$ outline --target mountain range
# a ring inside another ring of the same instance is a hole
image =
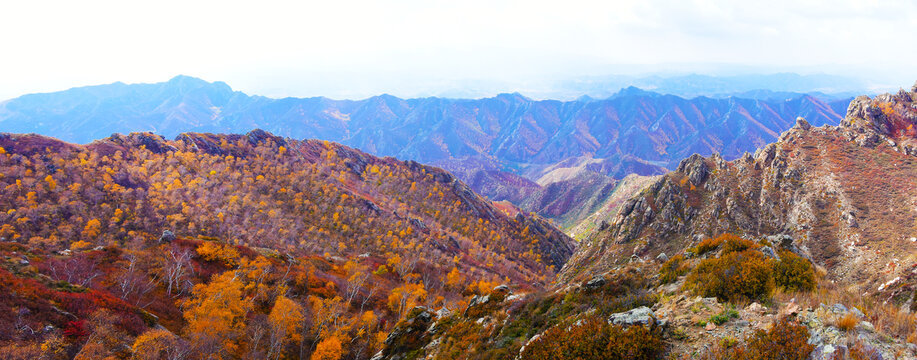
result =
[[[569,199],[606,199],[610,185],[629,174],[658,175],[674,168],[680,160],[694,153],[705,155],[717,153],[730,160],[775,140],[780,132],[790,128],[798,116],[806,117],[812,125],[837,124],[850,101],[789,93],[766,100],[735,97],[690,99],[640,90],[630,86],[605,99],[582,98],[574,101],[533,100],[518,94],[502,94],[492,98],[472,99],[423,98],[406,100],[385,94],[363,100],[334,100],[320,97],[275,99],[246,95],[221,82],[211,82],[181,75],[161,84],[112,84],[77,88],[55,93],[27,95],[0,103],[0,127],[9,132],[43,134],[78,143],[87,143],[117,133],[149,131],[171,138],[185,132],[242,133],[259,128],[281,136],[297,139],[312,138],[338,142],[378,156],[391,156],[436,165],[453,172],[491,200],[506,200],[571,226],[590,214],[553,197],[549,202],[537,199],[540,193],[562,191],[601,191],[597,193],[571,194]],[[574,186],[576,178],[595,184],[601,182],[608,186]],[[560,184],[544,189],[556,180],[565,180]]]

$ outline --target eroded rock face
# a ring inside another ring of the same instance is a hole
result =
[[[397,360],[406,359],[407,354],[424,346],[428,343],[430,334],[428,330],[437,318],[436,313],[425,307],[420,306],[412,309],[409,313],[406,319],[399,323],[389,334],[384,343],[383,350],[376,354],[372,359],[377,360]]]
[[[770,243],[767,255],[776,259],[780,250],[789,250],[827,269],[830,279],[875,290],[878,285],[903,274],[900,266],[889,273],[885,267],[901,254],[912,254],[916,250],[905,241],[912,232],[917,194],[917,153],[917,93],[905,91],[871,98],[861,97],[853,101],[841,126],[812,127],[805,119],[798,119],[795,127],[782,134],[777,142],[763,146],[753,155],[746,155],[734,161],[724,161],[719,155],[706,158],[696,155],[683,160],[675,171],[666,175],[623,204],[617,217],[604,229],[583,240],[560,274],[561,280],[584,281],[628,262],[632,255],[652,260],[662,252],[672,257],[697,244],[700,238],[732,233],[757,241],[762,240]],[[876,253],[875,248],[888,249]]]

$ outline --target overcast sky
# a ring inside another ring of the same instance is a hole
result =
[[[739,68],[762,72],[790,71],[872,77],[882,82],[901,80],[894,86],[907,86],[917,79],[917,46],[912,45],[917,24],[917,1],[834,0],[830,1],[779,0],[761,1],[718,0],[538,1],[460,0],[376,1],[143,1],[28,1],[3,2],[0,12],[0,100],[27,93],[63,90],[70,87],[115,82],[160,82],[179,74],[226,82],[239,91],[272,96],[329,96],[335,98],[359,98],[385,92],[402,96],[433,94],[482,82],[500,82],[511,92],[534,80],[581,76],[664,71],[729,72]]]

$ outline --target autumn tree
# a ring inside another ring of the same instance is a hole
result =
[[[388,298],[388,304],[393,313],[396,313],[399,319],[404,315],[405,311],[416,306],[427,297],[427,293],[422,284],[411,284],[409,283],[393,289]]]
[[[155,328],[147,331],[136,338],[131,348],[133,355],[133,359],[142,360],[181,360],[186,359],[189,355],[190,349],[187,343],[169,331],[163,328]]]
[[[453,267],[451,271],[446,275],[445,283],[448,288],[453,289],[458,289],[458,290],[462,289],[465,279],[457,267]]]
[[[344,270],[347,277],[346,304],[350,304],[355,296],[359,293],[366,281],[371,277],[371,273],[368,271],[367,267],[353,260],[348,260],[344,266]]]
[[[343,351],[341,341],[337,336],[332,335],[318,343],[316,349],[312,354],[310,358],[312,360],[337,360],[341,358],[343,354]]]
[[[237,276],[236,271],[228,271],[214,277],[210,283],[195,285],[192,291],[192,297],[184,303],[185,310],[184,317],[187,322],[185,330],[196,353],[201,354],[208,354],[217,359],[228,359],[240,351],[239,338],[245,326],[244,322],[246,314],[251,310],[251,303],[245,300],[243,290],[244,284]]]
[[[299,331],[302,326],[304,316],[302,307],[292,300],[283,296],[278,296],[272,309],[268,317],[269,329],[269,348],[267,354],[267,359],[279,359],[284,353],[284,348],[291,343],[301,341],[301,336]]]
[[[190,250],[174,246],[163,253],[161,261],[161,273],[160,280],[166,287],[166,294],[179,296],[183,294],[186,288],[186,279],[193,271],[193,266],[191,262],[192,254]]]

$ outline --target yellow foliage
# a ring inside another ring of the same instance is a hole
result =
[[[213,344],[212,356],[218,359],[230,358],[238,347],[238,342],[245,327],[244,323],[246,314],[250,311],[252,304],[245,300],[243,290],[244,285],[242,281],[236,278],[236,271],[228,271],[214,277],[209,284],[196,284],[192,291],[192,297],[184,302],[185,311],[183,315],[187,322],[185,330],[189,337],[192,344]]]
[[[44,180],[48,185],[49,190],[54,191],[57,185],[56,182],[51,175],[47,175],[44,179]]]
[[[131,349],[133,353],[133,358],[140,360],[153,360],[173,358],[169,356],[172,353],[180,353],[181,351],[179,342],[177,337],[166,329],[152,329],[145,332],[136,338]]]
[[[235,266],[240,255],[236,249],[230,245],[215,243],[217,242],[206,241],[195,250],[204,260],[220,262],[228,266]]]
[[[393,312],[398,314],[398,317],[401,318],[405,311],[419,305],[419,302],[425,300],[427,293],[422,284],[411,284],[409,283],[393,289],[388,298],[388,305]]]
[[[86,241],[80,240],[75,242],[71,243],[70,248],[70,250],[75,251],[82,251],[87,250],[93,247],[93,244]]]
[[[341,358],[343,354],[343,351],[340,339],[336,335],[332,335],[318,343],[315,350],[309,359],[314,360],[337,360]]]
[[[93,238],[97,237],[100,233],[101,229],[101,224],[100,220],[96,219],[92,219],[87,222],[82,232],[82,236],[89,238]]]
[[[445,282],[447,287],[454,289],[460,289],[465,280],[463,275],[458,271],[457,267],[453,267],[451,271],[446,275],[446,280]]]
[[[282,338],[282,343],[295,342],[299,341],[301,337],[299,330],[303,321],[303,310],[301,306],[292,300],[281,295],[277,297],[269,315],[268,320],[274,334]]]

